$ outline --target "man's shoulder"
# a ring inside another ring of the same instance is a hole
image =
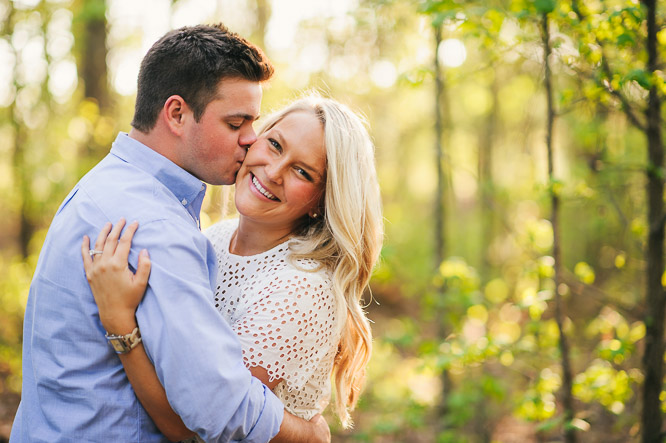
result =
[[[107,197],[111,195],[120,195],[126,193],[131,193],[135,197],[149,196],[155,193],[155,189],[159,182],[155,177],[129,163],[125,162],[118,158],[112,155],[108,155],[86,174],[79,182],[78,187],[83,190],[92,197]]]
[[[171,219],[177,214],[176,220],[183,216],[183,210],[178,200],[157,178],[143,170],[112,155],[109,155],[88,172],[81,180],[77,186],[81,194],[80,199],[87,200],[112,221],[123,216],[128,219],[141,219],[145,222],[166,219]]]

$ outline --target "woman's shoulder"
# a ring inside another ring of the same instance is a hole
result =
[[[311,284],[320,284],[323,286],[332,286],[332,277],[330,271],[317,260],[305,258],[293,258],[288,252],[281,271],[282,276],[295,280]]]
[[[203,231],[204,235],[215,244],[216,240],[220,240],[227,237],[231,236],[237,227],[238,225],[238,218],[232,218],[219,221],[215,223]]]
[[[270,293],[269,297],[281,297],[289,300],[302,308],[320,304],[334,304],[334,294],[332,278],[330,272],[313,260],[297,260],[287,259],[281,268],[271,275],[269,283],[266,288]]]

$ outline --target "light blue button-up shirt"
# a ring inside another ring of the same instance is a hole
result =
[[[65,199],[53,220],[41,252],[30,289],[24,324],[22,399],[12,429],[10,442],[166,442],[135,396],[119,359],[107,342],[95,302],[85,277],[79,245],[84,234],[94,240],[104,223],[124,217],[129,221],[139,220],[139,228],[133,242],[130,263],[136,266],[139,250],[149,249],[152,265],[148,290],[136,314],[146,350],[166,391],[169,402],[187,426],[207,441],[231,441],[266,442],[278,432],[284,411],[279,400],[244,367],[239,340],[211,303],[216,276],[216,258],[211,244],[200,232],[198,219],[206,187],[202,182],[150,148],[121,132],[107,156],[80,181]]]

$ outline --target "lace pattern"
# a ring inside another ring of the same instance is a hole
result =
[[[238,220],[226,220],[211,227],[205,232],[215,248],[219,271],[214,300],[215,305],[239,336],[242,347],[244,361],[247,367],[260,366],[267,370],[270,380],[283,379],[273,390],[292,414],[308,419],[323,411],[330,398],[330,375],[340,336],[339,323],[330,275],[326,270],[317,269],[317,263],[311,260],[298,260],[295,267],[287,258],[288,241],[264,253],[245,257],[229,253],[230,238],[237,228]]]

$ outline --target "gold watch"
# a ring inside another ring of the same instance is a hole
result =
[[[142,340],[140,332],[138,326],[132,331],[132,332],[126,335],[114,335],[107,332],[105,336],[117,354],[125,354],[129,352],[137,346]]]

